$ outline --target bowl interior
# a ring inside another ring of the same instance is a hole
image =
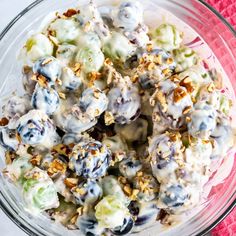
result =
[[[180,2],[177,0],[149,0],[142,3],[145,9],[145,21],[150,27],[154,27],[164,22],[172,23],[185,33],[185,43],[196,50],[201,56],[210,68],[216,67],[223,75],[225,84],[223,92],[235,101],[236,83],[236,65],[235,36],[230,30],[216,15],[200,2],[196,0],[185,0]],[[62,11],[70,7],[86,4],[87,0],[76,1],[78,0],[38,0],[18,16],[13,23],[0,36],[0,108],[3,105],[5,100],[14,92],[18,94],[23,94],[23,89],[21,79],[21,73],[22,65],[17,59],[19,51],[28,37],[34,32],[38,31],[49,21],[53,18],[55,11]],[[172,228],[164,228],[158,223],[150,228],[136,235],[156,235],[157,232],[162,232],[158,235],[172,235],[177,232],[182,235],[196,235],[207,231],[217,223],[234,204],[236,187],[236,168],[235,153],[233,149],[225,159],[221,165],[217,165],[217,171],[211,181],[206,185],[203,198],[200,206],[189,213],[181,217],[181,223]],[[80,235],[79,231],[69,231],[57,224],[51,224],[50,220],[44,216],[36,217],[32,217],[31,214],[24,210],[19,190],[5,180],[1,173],[0,180],[1,207],[17,225],[30,234],[41,235]],[[114,1],[110,0],[98,0],[95,2],[99,5],[107,4],[112,5],[119,3],[119,0]],[[0,153],[0,169],[2,170],[5,166],[4,155],[3,150]],[[233,123],[235,125],[236,111],[235,106],[232,115]]]

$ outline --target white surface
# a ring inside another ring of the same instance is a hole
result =
[[[32,0],[0,0],[0,32],[4,29],[9,22],[21,11],[31,3],[34,1]],[[26,234],[13,223],[0,209],[0,235],[3,236],[26,236]]]

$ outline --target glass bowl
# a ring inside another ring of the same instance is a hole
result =
[[[146,0],[142,2],[146,9],[145,15],[150,25],[154,25],[163,17],[179,26],[176,20],[181,19],[181,26],[184,31],[188,31],[188,25],[201,37],[197,37],[188,45],[200,46],[199,41],[205,45],[205,48],[196,48],[204,58],[206,65],[214,63],[217,67],[221,65],[225,70],[221,72],[226,75],[229,79],[223,92],[227,93],[235,100],[234,96],[236,92],[236,33],[232,27],[212,8],[202,1],[194,0]],[[0,106],[2,106],[5,98],[14,92],[21,94],[23,90],[20,75],[22,66],[17,60],[17,54],[29,35],[35,30],[39,29],[47,19],[44,18],[51,12],[66,9],[69,7],[85,4],[88,0],[37,0],[19,14],[3,31],[0,35]],[[236,191],[236,165],[235,152],[232,150],[225,159],[222,165],[218,167],[216,172],[210,183],[215,183],[213,189],[206,185],[205,196],[205,200],[201,203],[199,208],[194,210],[193,214],[185,217],[182,223],[175,227],[171,228],[159,233],[156,225],[136,235],[156,235],[157,231],[160,235],[180,235],[184,236],[197,235],[203,235],[209,231],[217,224],[232,210],[235,205]],[[80,235],[80,231],[69,231],[60,225],[54,224],[44,216],[34,217],[28,212],[24,210],[21,197],[18,189],[8,182],[1,174],[0,177],[0,206],[13,222],[30,235],[65,235],[69,236],[74,235]],[[115,4],[119,2],[118,0],[96,0],[97,5],[110,4]],[[3,153],[0,153],[0,170],[4,169],[5,163]],[[164,12],[167,10],[174,15],[166,16],[159,12]],[[215,53],[211,56],[207,56],[210,49]],[[235,119],[236,115],[232,114],[233,124],[236,124]],[[188,36],[186,40],[191,40]]]

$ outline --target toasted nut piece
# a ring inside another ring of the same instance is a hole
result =
[[[9,122],[10,121],[6,118],[5,117],[1,118],[0,122],[0,126],[6,126]]]
[[[133,195],[132,194],[132,190],[129,184],[128,184],[126,185],[125,185],[123,189],[125,194],[129,196]]]
[[[186,121],[187,123],[191,122],[191,118],[190,117],[186,117]]]
[[[48,83],[46,77],[42,76],[43,75],[38,75],[36,81],[38,82],[39,86],[43,87],[43,88],[47,87]]]
[[[13,160],[17,157],[16,153],[10,151],[6,151],[5,154],[5,161],[7,165],[11,164]]]
[[[125,177],[121,176],[118,177],[118,182],[122,184],[126,184],[127,183],[127,179]]]
[[[138,81],[139,76],[138,75],[134,75],[131,79],[132,82],[135,83]]]
[[[75,191],[80,194],[82,195],[85,194],[86,190],[85,192],[85,189],[81,188],[76,188]]]
[[[115,121],[113,114],[110,112],[106,111],[104,117],[106,126],[107,125],[108,126],[114,123]]]
[[[52,62],[52,58],[46,58],[42,63],[43,66],[51,62]]]
[[[17,131],[16,136],[16,138],[19,143],[21,143],[22,139],[21,141],[21,137]]]
[[[150,52],[153,50],[153,45],[150,43],[148,43],[147,46],[147,51]]]
[[[168,64],[172,64],[174,62],[173,58],[167,58],[166,63]]]
[[[69,17],[70,17],[78,13],[78,11],[74,9],[68,9],[67,11],[63,13],[64,16]]]
[[[178,133],[169,133],[170,140],[172,141],[176,141],[180,139],[181,138],[181,134],[177,132]]]
[[[193,85],[192,81],[190,77],[186,77],[182,80],[181,80],[179,84],[181,85],[179,86],[185,87],[188,93],[192,93],[195,89]]]
[[[71,189],[71,188],[76,187],[78,183],[78,179],[76,178],[65,178],[64,182],[67,187]]]
[[[184,115],[190,112],[190,111],[192,107],[190,106],[188,106],[184,108],[183,113]]]
[[[77,210],[78,215],[81,216],[83,214],[84,208],[83,207],[79,207]]]
[[[65,173],[66,169],[67,169],[67,165],[65,163],[58,159],[56,159],[52,161],[49,165],[49,167],[47,171],[50,176],[59,172]]]
[[[162,69],[162,73],[166,76],[172,71],[168,68],[167,68],[163,70]]]
[[[148,62],[147,65],[147,70],[150,71],[154,69],[155,67],[155,63],[153,62]]]
[[[179,88],[174,89],[174,94],[173,98],[175,103],[178,102],[186,96],[187,94],[182,88],[178,87]]]
[[[70,221],[71,224],[75,224],[79,216],[79,214],[77,214],[73,216]]]
[[[154,57],[154,63],[156,63],[158,65],[162,65],[162,55],[160,54]]]
[[[31,158],[30,163],[35,166],[39,166],[41,162],[42,158],[42,156],[38,154],[39,155],[35,155]]]
[[[210,83],[207,87],[208,92],[211,93],[215,90],[215,86],[214,83]]]
[[[66,99],[66,97],[65,93],[59,92],[58,93],[60,98],[64,100]]]

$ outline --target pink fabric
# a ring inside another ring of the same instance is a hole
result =
[[[228,22],[236,29],[236,0],[206,0],[209,4],[213,6],[217,11],[221,13]],[[212,236],[236,236],[236,208],[234,208],[232,212],[219,224],[211,231]]]
[[[217,11],[221,13],[228,22],[236,29],[236,0],[206,0],[206,2],[207,2],[214,7]]]

